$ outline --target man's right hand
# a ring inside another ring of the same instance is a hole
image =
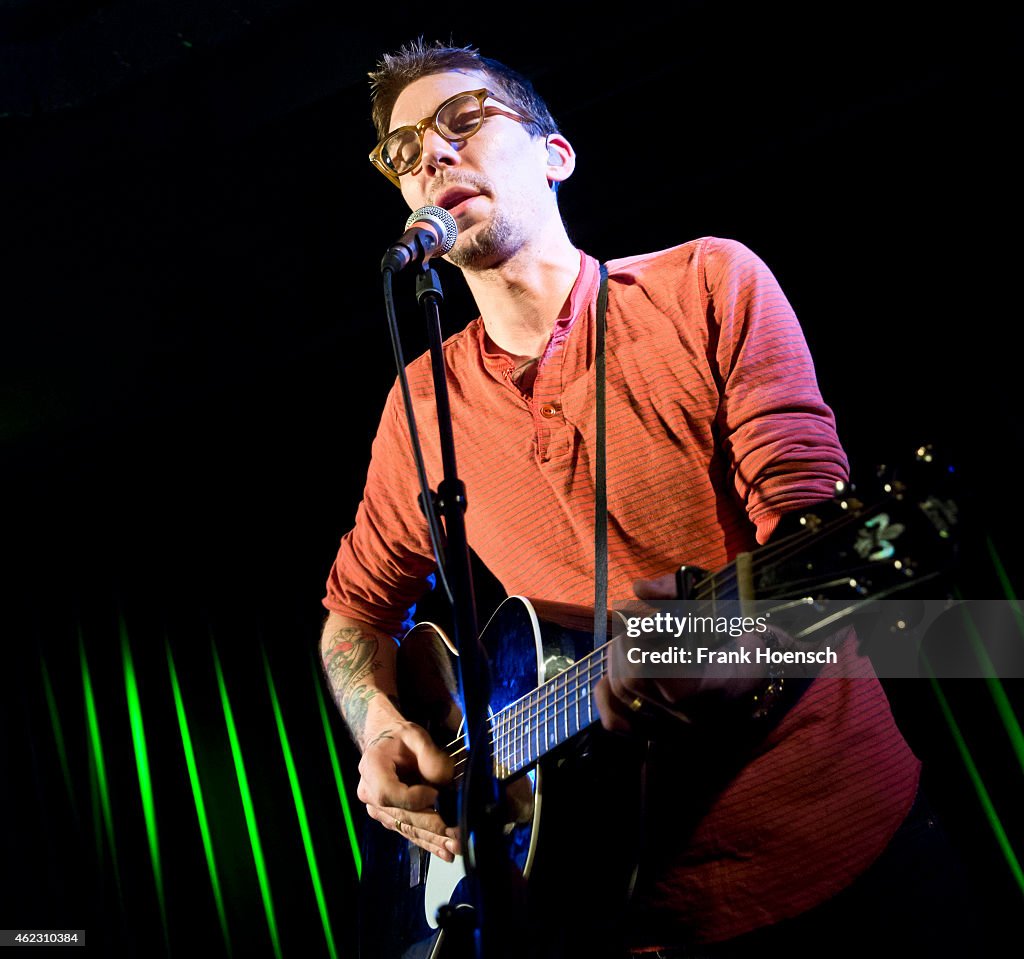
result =
[[[367,624],[332,611],[325,623],[320,645],[327,678],[336,702],[362,754],[357,794],[372,818],[448,862],[460,851],[457,830],[447,825],[435,809],[439,788],[452,782],[455,763],[437,746],[424,728],[402,717],[396,699],[395,640]]]
[[[436,746],[425,728],[404,720],[395,720],[377,731],[369,731],[359,766],[360,779],[356,796],[365,804],[369,816],[388,828],[398,832],[415,844],[448,862],[461,852],[457,829],[446,824],[435,808],[439,788],[451,784],[454,774],[454,764],[451,758]]]

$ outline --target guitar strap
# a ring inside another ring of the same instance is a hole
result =
[[[607,640],[608,576],[607,500],[606,477],[606,437],[605,410],[606,388],[605,343],[608,273],[607,267],[602,263],[600,267],[600,283],[596,307],[595,358],[596,390],[595,397],[596,427],[595,462],[595,592],[594,615],[594,649],[603,646]]]

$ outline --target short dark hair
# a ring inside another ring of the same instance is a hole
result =
[[[533,136],[545,136],[558,132],[558,128],[545,101],[539,96],[528,78],[497,60],[481,56],[473,46],[457,47],[438,42],[427,43],[420,37],[405,44],[393,53],[383,55],[375,70],[369,73],[371,84],[371,116],[379,138],[383,139],[389,131],[391,115],[398,96],[408,85],[424,76],[456,70],[476,70],[485,74],[502,100],[529,120],[524,125]]]

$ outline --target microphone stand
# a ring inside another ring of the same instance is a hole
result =
[[[523,927],[525,903],[522,899],[522,879],[509,857],[504,843],[499,784],[496,778],[489,724],[491,682],[488,657],[479,639],[475,600],[464,517],[467,501],[465,487],[457,474],[454,439],[443,355],[439,305],[444,299],[439,280],[427,259],[416,272],[416,295],[426,318],[438,420],[443,472],[434,503],[424,502],[425,510],[436,507],[444,521],[444,563],[452,609],[458,664],[459,690],[463,701],[465,742],[469,758],[459,797],[459,826],[465,864],[475,915],[467,915],[466,910],[444,906],[438,918],[446,934],[467,945],[476,956],[488,959],[514,955],[513,930]]]

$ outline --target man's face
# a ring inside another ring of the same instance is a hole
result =
[[[457,243],[446,258],[459,267],[480,269],[496,266],[519,250],[530,238],[531,232],[554,207],[554,198],[547,179],[547,154],[544,139],[531,136],[522,123],[497,113],[486,118],[478,132],[466,141],[448,142],[431,127],[423,133],[423,151],[419,168],[401,177],[401,191],[411,210],[430,204],[448,209],[460,229]],[[423,77],[407,86],[398,97],[392,112],[390,129],[413,124],[430,115],[450,96],[482,87],[494,88],[494,83],[478,71],[442,73]]]

